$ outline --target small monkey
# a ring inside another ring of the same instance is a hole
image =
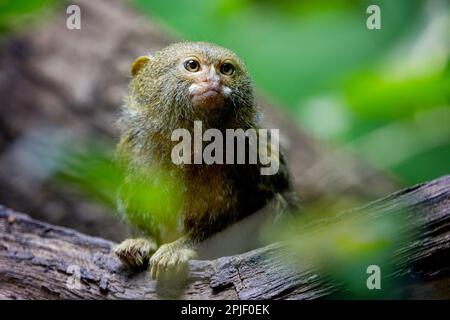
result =
[[[151,56],[143,56],[136,59],[131,68],[132,78],[120,121],[122,132],[117,151],[119,161],[124,167],[130,179],[139,179],[144,189],[167,177],[171,180],[167,198],[176,198],[175,193],[180,195],[180,205],[169,216],[156,218],[147,208],[131,208],[127,197],[119,194],[119,208],[131,223],[144,231],[145,237],[126,240],[116,247],[115,252],[124,263],[139,267],[149,264],[152,279],[160,279],[174,271],[179,271],[186,267],[189,260],[197,256],[196,246],[208,237],[258,210],[275,198],[283,207],[294,206],[296,202],[285,160],[282,154],[277,152],[279,171],[273,175],[260,175],[261,164],[174,164],[171,159],[172,149],[177,142],[171,140],[173,129],[184,128],[193,132],[194,121],[202,121],[204,129],[215,128],[223,132],[227,129],[259,129],[259,112],[254,96],[252,83],[245,65],[232,51],[210,43],[198,42],[184,42],[170,45]],[[274,146],[269,143],[267,147],[271,156]]]

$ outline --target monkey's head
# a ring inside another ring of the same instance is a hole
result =
[[[213,44],[201,42],[184,42],[173,44],[159,51],[153,56],[142,56],[134,61],[131,72],[133,77],[131,89],[133,98],[138,100],[139,104],[163,109],[179,116],[194,116],[200,114],[211,114],[227,112],[238,109],[254,108],[254,99],[251,81],[244,63],[232,51]]]

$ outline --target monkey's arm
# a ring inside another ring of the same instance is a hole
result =
[[[245,196],[248,198],[254,198],[259,204],[255,211],[268,202],[274,200],[280,203],[280,212],[293,211],[297,210],[299,206],[299,202],[298,195],[293,184],[292,177],[288,166],[283,148],[279,144],[277,140],[270,136],[270,140],[268,139],[259,140],[258,148],[266,148],[266,153],[267,159],[264,165],[259,157],[256,165],[236,166],[236,170],[235,177],[236,181],[242,181],[244,190],[252,190],[252,193]],[[271,166],[277,170],[267,170],[268,166]]]
[[[273,175],[262,175],[261,178],[263,186],[270,189],[274,192],[274,197],[278,198],[277,201],[281,201],[280,206],[281,211],[293,211],[297,210],[300,206],[300,202],[297,193],[293,184],[292,177],[284,154],[283,150],[279,150],[278,156],[279,168],[277,173]]]
[[[130,267],[143,267],[147,266],[150,258],[156,251],[159,247],[160,241],[157,223],[153,218],[153,216],[142,204],[139,199],[135,199],[136,194],[144,194],[146,185],[142,183],[142,179],[150,181],[150,179],[144,178],[135,172],[131,163],[134,141],[132,132],[128,129],[122,135],[116,151],[116,162],[123,175],[122,180],[116,194],[116,203],[119,212],[132,228],[134,237],[125,240],[115,247],[114,252],[124,264]]]

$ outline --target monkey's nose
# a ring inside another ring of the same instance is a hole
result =
[[[219,76],[215,71],[214,69],[211,69],[204,77],[200,79],[199,84],[203,89],[205,91],[214,91],[218,93],[221,93],[222,89],[222,85],[221,80]]]
[[[221,93],[221,85],[220,81],[214,80],[208,80],[204,82],[205,89],[208,91],[215,91],[219,93]]]
[[[205,70],[205,74],[203,75],[202,82],[208,83],[209,86],[220,86],[221,79],[219,75],[216,71],[213,65],[209,69]]]

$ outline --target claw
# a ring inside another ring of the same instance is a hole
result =
[[[133,267],[142,267],[146,265],[152,253],[156,251],[157,245],[151,240],[143,238],[139,238],[137,239],[128,239],[124,241],[120,244],[114,249],[115,254],[119,257],[122,262],[128,266]]]
[[[162,245],[151,258],[149,262],[150,266],[150,274],[152,279],[159,279],[166,278],[179,273],[184,270],[187,266],[189,260],[194,259],[197,255],[196,251],[189,246],[185,243],[180,241],[176,241],[169,244]]]

